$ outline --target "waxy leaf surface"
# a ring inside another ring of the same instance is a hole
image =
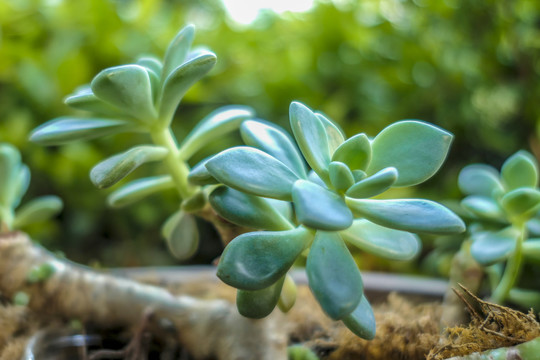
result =
[[[174,188],[174,182],[170,176],[158,176],[154,177],[151,177],[135,180],[125,185],[121,188],[110,194],[108,198],[108,204],[112,207],[122,207],[131,204],[157,192],[169,189]]]
[[[514,249],[519,233],[520,232],[510,226],[500,231],[496,232],[484,231],[472,235],[473,242],[471,246],[471,254],[477,262],[484,266],[492,265],[493,264],[506,259]]]
[[[285,313],[289,311],[294,305],[296,301],[297,295],[297,288],[295,283],[292,277],[288,273],[285,278],[279,299],[278,306],[281,311]]]
[[[505,186],[506,186],[507,190],[511,190],[523,187],[536,187],[538,183],[538,165],[535,158],[529,153],[523,150],[517,152],[505,161],[501,169],[501,177]]]
[[[382,193],[390,188],[394,184],[395,184],[398,178],[398,172],[396,168],[390,167],[381,170],[374,174],[356,183],[347,190],[346,195],[355,198],[368,198]]]
[[[63,209],[63,203],[61,199],[56,196],[44,196],[36,198],[25,204],[16,212],[15,217],[14,227],[19,228],[27,225],[33,223],[48,220],[58,214]]]
[[[534,188],[522,187],[513,190],[505,194],[501,199],[501,205],[510,216],[523,217],[527,218],[533,216],[540,206],[540,191]]]
[[[206,163],[210,158],[205,158],[207,159],[202,160],[190,170],[190,172],[188,176],[188,180],[191,184],[203,186],[204,185],[217,184],[219,183],[210,173],[206,167]]]
[[[69,96],[64,100],[65,104],[73,108],[88,111],[93,113],[97,115],[108,117],[112,117],[125,116],[122,111],[118,108],[108,103],[103,101],[94,95],[92,91],[88,85],[75,93]]]
[[[505,218],[505,215],[498,203],[491,198],[484,196],[472,195],[468,196],[461,201],[461,206],[468,211],[473,214],[480,218],[494,220],[499,221]]]
[[[283,277],[270,286],[266,288],[258,290],[238,290],[237,293],[236,304],[240,314],[248,318],[259,319],[268,316],[273,310],[278,303],[283,285],[284,277]]]
[[[336,149],[345,141],[345,137],[343,132],[334,122],[323,115],[324,114],[316,113],[315,114],[321,122],[325,128],[328,140],[329,152],[332,155]]]
[[[492,166],[481,164],[472,164],[463,168],[460,173],[458,179],[458,184],[460,189],[464,194],[471,195],[476,195],[488,197],[491,197],[494,191],[502,191],[503,187],[499,178],[499,172]]]
[[[356,309],[353,312],[342,319],[343,322],[347,327],[350,330],[356,335],[362,338],[367,340],[371,340],[375,337],[376,329],[376,325],[374,313],[369,302],[366,297],[362,294],[362,298]]]
[[[179,31],[175,37],[171,42],[168,47],[165,54],[162,72],[163,73],[162,78],[164,79],[175,69],[184,63],[189,52],[192,44],[195,33],[195,27],[192,25],[187,25]]]
[[[336,190],[343,192],[345,191],[354,184],[354,178],[353,174],[347,165],[341,162],[334,161],[329,164],[329,174],[331,183]]]
[[[339,161],[348,165],[351,170],[365,170],[370,163],[372,154],[371,143],[367,136],[363,134],[358,134],[350,138],[340,145],[333,154],[332,161]]]
[[[178,211],[168,218],[162,228],[162,235],[165,239],[169,250],[174,257],[181,261],[186,260],[192,257],[198,249],[199,241],[199,233],[196,222],[195,217],[182,211]]]

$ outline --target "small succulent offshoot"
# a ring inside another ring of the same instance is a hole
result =
[[[341,320],[353,333],[370,340],[375,334],[375,322],[372,308],[364,295],[361,274],[347,246],[351,245],[370,253],[394,260],[411,260],[420,250],[420,239],[413,233],[450,234],[464,232],[464,222],[450,210],[435,202],[422,199],[370,199],[392,188],[419,184],[434,175],[446,158],[453,136],[448,132],[425,122],[410,120],[397,122],[385,128],[373,140],[361,133],[346,140],[342,131],[328,118],[297,102],[290,105],[290,122],[294,138],[277,126],[263,121],[245,120],[240,129],[243,140],[248,145],[228,149],[194,167],[190,176],[191,181],[198,184],[220,183],[209,196],[210,203],[220,215],[236,224],[261,230],[240,235],[227,246],[219,263],[218,276],[226,283],[238,289],[237,306],[242,315],[259,319],[267,315],[277,306],[285,312],[295,303],[295,286],[287,272],[302,254],[307,255],[306,270],[311,290],[327,315],[335,320]]]

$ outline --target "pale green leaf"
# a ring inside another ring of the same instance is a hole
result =
[[[535,214],[540,207],[540,191],[534,188],[523,187],[515,189],[505,194],[501,200],[501,205],[510,217],[520,217],[529,218]]]
[[[16,183],[20,175],[21,167],[22,166],[20,153],[17,148],[10,144],[6,143],[0,143],[0,204],[11,207],[14,201],[14,190],[17,185]]]
[[[240,314],[243,316],[250,318],[257,319],[263,318],[267,316],[271,313],[278,303],[283,285],[284,277],[281,277],[278,281],[266,288],[258,290],[238,290],[237,293],[236,304]]]
[[[184,63],[191,47],[195,33],[195,27],[190,24],[181,29],[175,37],[170,43],[165,54],[164,59],[162,74],[162,78],[164,79],[175,69]]]
[[[94,114],[107,117],[118,117],[124,115],[122,111],[118,108],[108,103],[103,101],[94,95],[89,85],[87,85],[79,89],[73,94],[64,99],[65,104],[73,108],[77,109],[91,112]]]
[[[31,175],[29,168],[25,164],[21,164],[19,171],[15,180],[13,188],[9,197],[11,198],[11,206],[15,209],[19,205],[22,198],[26,193],[28,189],[30,182]]]
[[[529,239],[523,243],[523,254],[527,259],[534,260],[537,262],[540,262],[540,238],[532,238],[530,239]]]
[[[24,205],[16,212],[15,216],[14,227],[19,228],[23,227],[29,224],[47,220],[55,216],[62,210],[63,206],[62,200],[56,196],[43,196],[32,200]]]
[[[135,180],[127,184],[110,194],[108,198],[108,202],[109,206],[117,208],[131,204],[155,193],[166,190],[171,189],[175,187],[173,180],[170,176],[158,176],[154,177],[151,177]]]
[[[155,57],[151,56],[143,56],[137,60],[136,64],[146,68],[147,69],[151,71],[159,77],[161,77],[162,69],[163,69],[163,65],[159,59]]]
[[[210,173],[206,167],[206,162],[211,158],[206,158],[202,160],[191,169],[188,177],[188,181],[192,184],[202,186],[204,185],[217,184],[219,183]]]
[[[507,190],[511,190],[523,187],[536,187],[538,183],[538,165],[536,159],[528,152],[520,150],[505,161],[501,169],[501,177]]]
[[[288,274],[286,274],[281,292],[278,303],[278,306],[281,311],[285,313],[289,311],[294,305],[296,301],[297,295],[297,287],[292,277]]]
[[[462,193],[469,195],[476,195],[488,197],[491,197],[494,191],[502,191],[503,187],[499,178],[499,172],[491,166],[482,164],[472,164],[463,168],[460,173],[458,179],[458,184]]]
[[[340,145],[332,155],[332,161],[339,161],[348,165],[351,170],[365,170],[371,161],[372,154],[371,143],[368,137],[364,133],[358,134],[350,138]]]
[[[374,174],[356,183],[347,190],[346,195],[355,198],[367,198],[375,196],[382,193],[387,190],[395,184],[398,178],[398,172],[396,168],[390,167],[381,170]]]
[[[367,340],[371,340],[375,337],[376,329],[376,325],[374,313],[369,302],[363,294],[360,302],[354,311],[350,314],[346,316],[342,319],[343,322],[347,327],[350,330],[356,335],[362,338]]]
[[[199,241],[199,234],[195,217],[182,211],[178,211],[168,218],[162,227],[162,235],[165,239],[170,253],[181,262],[190,258],[197,252]]]
[[[336,149],[345,141],[345,136],[342,130],[331,120],[320,113],[314,113],[319,119],[325,128],[328,139],[328,143],[329,149],[330,154],[333,154]]]
[[[484,219],[499,221],[504,221],[505,215],[502,209],[496,201],[489,197],[477,195],[468,196],[461,201],[461,206],[468,211],[479,218]]]
[[[487,266],[505,260],[514,250],[517,239],[519,236],[519,231],[511,227],[508,227],[498,232],[486,231],[476,233],[471,236],[473,242],[471,246],[471,253],[475,260],[483,266]]]
[[[353,174],[347,165],[341,162],[334,161],[329,164],[329,174],[331,183],[336,190],[343,192],[350,188],[354,183],[354,178]]]

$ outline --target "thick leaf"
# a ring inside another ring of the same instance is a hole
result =
[[[29,168],[25,164],[21,164],[18,174],[15,180],[13,188],[9,196],[12,208],[16,208],[19,205],[22,198],[26,193],[28,189],[30,182],[31,175]]]
[[[157,114],[152,101],[152,87],[150,78],[146,69],[142,66],[130,64],[109,68],[102,71],[91,81],[91,88],[94,94],[100,99],[121,109],[126,113],[140,120],[145,123],[149,123],[156,119]]]
[[[182,199],[180,208],[187,213],[193,213],[202,210],[208,202],[207,195],[203,189],[199,189],[192,195],[186,198]]]
[[[334,161],[329,164],[329,174],[331,183],[336,190],[343,192],[349,188],[355,183],[353,174],[347,165],[341,162]]]
[[[364,219],[354,220],[352,227],[340,232],[342,238],[351,244],[367,252],[392,260],[411,260],[418,254],[421,248],[421,244],[419,238],[415,235],[408,232],[391,229],[380,226]]]
[[[146,68],[146,69],[151,71],[159,77],[161,77],[162,69],[163,69],[163,65],[159,59],[155,57],[149,56],[145,56],[140,58],[139,58],[136,63],[136,64]]]
[[[292,192],[293,203],[298,221],[303,224],[311,228],[330,231],[341,230],[348,228],[352,223],[353,217],[351,212],[345,203],[343,198],[337,194],[314,183],[304,180],[298,180],[294,185]]]
[[[207,161],[206,166],[212,176],[224,184],[241,191],[255,195],[290,201],[292,188],[294,183],[299,177],[280,161],[262,151],[255,148],[247,147],[235,147],[226,150],[218,154]]]
[[[101,162],[92,169],[90,173],[91,180],[95,186],[101,189],[110,187],[124,178],[141,165],[148,162],[163,160],[169,152],[166,148],[155,146],[137,146],[123,153],[115,155]]]
[[[475,195],[467,196],[467,197],[461,201],[461,206],[465,209],[479,218],[484,219],[500,221],[505,219],[505,215],[498,203],[491,198],[483,196]]]
[[[61,117],[56,119],[49,121],[38,127],[31,133],[30,141],[44,145],[59,145],[79,140],[87,140],[118,133],[129,130],[134,127],[130,123],[120,120],[116,120],[96,118],[83,118]]]
[[[181,261],[191,258],[197,252],[199,241],[199,234],[195,218],[193,215],[178,211],[168,218],[162,228],[162,235],[165,239],[169,250],[171,254]]]
[[[398,178],[398,172],[396,168],[390,167],[381,170],[374,174],[358,182],[348,189],[345,195],[355,198],[368,198],[382,193],[387,190],[393,185],[395,184]]]
[[[538,183],[538,165],[536,159],[529,153],[523,150],[517,152],[505,161],[501,169],[501,177],[507,190],[511,190],[523,187],[536,187]]]
[[[540,207],[540,191],[534,188],[523,187],[515,189],[507,193],[502,198],[500,203],[509,216],[514,217],[529,218],[536,213],[536,212]]]
[[[282,129],[276,126],[271,126],[259,121],[249,120],[243,122],[240,128],[242,138],[245,144],[260,149],[284,163],[288,167],[300,177],[305,179],[307,175],[305,163],[297,147],[290,136]]]
[[[181,29],[169,45],[164,57],[164,61],[162,73],[162,78],[164,79],[175,69],[179,66],[183,64],[188,54],[193,41],[194,36],[195,32],[195,27],[192,25],[188,25]]]
[[[285,313],[289,311],[294,305],[296,301],[297,295],[297,288],[295,283],[292,277],[288,274],[286,274],[281,292],[278,303],[278,306],[281,311]]]
[[[155,177],[151,177],[135,180],[125,185],[121,188],[109,195],[108,200],[109,206],[117,208],[131,204],[140,200],[148,196],[161,191],[173,188],[175,187],[173,180],[170,176],[157,176]]]
[[[11,207],[13,202],[14,194],[14,188],[17,184],[16,183],[20,175],[21,167],[21,155],[17,148],[10,144],[6,143],[0,143],[0,204],[2,205]]]
[[[335,320],[342,319],[353,312],[357,307],[362,297],[363,285],[360,273],[356,264],[345,244],[338,233],[318,231],[316,235],[307,259],[306,270],[310,287],[313,294],[328,316]]]
[[[461,219],[451,211],[445,207],[435,202],[427,200],[421,199],[379,200],[346,198],[346,202],[355,215],[362,216],[371,221],[380,225],[390,228],[418,233],[447,234],[455,234],[465,231],[465,225]]]
[[[351,170],[365,170],[371,161],[372,153],[370,141],[366,135],[362,133],[363,134],[358,134],[350,138],[340,145],[333,154],[332,161],[339,161],[348,165]]]
[[[268,287],[285,275],[296,259],[313,238],[312,232],[304,228],[300,227],[292,230],[272,232],[268,231],[251,232],[240,235],[229,244],[224,251],[218,266],[217,275],[222,281],[238,289],[251,290],[259,290]]]
[[[516,242],[519,235],[519,231],[511,227],[508,227],[500,231],[496,232],[487,231],[478,233],[472,235],[473,242],[471,246],[471,253],[475,260],[483,266],[487,266],[504,260],[511,254],[515,247]]]
[[[330,156],[328,140],[325,127],[321,121],[309,108],[298,102],[292,102],[290,106],[290,123],[294,136],[299,147],[306,160],[311,167],[325,182],[329,181],[328,172],[328,166],[330,162]]]
[[[540,262],[540,239],[538,238],[531,238],[533,239],[529,239],[523,243],[523,253],[526,258],[532,260],[536,260],[534,261]]]
[[[212,207],[219,215],[233,223],[242,226],[255,229],[276,231],[283,230],[289,230],[293,228],[292,224],[277,211],[266,199],[241,192],[225,186],[220,186],[213,191],[210,195],[209,200]]]
[[[540,292],[533,290],[516,288],[512,288],[509,293],[508,300],[510,302],[518,305],[524,309],[536,309],[540,308]],[[538,352],[538,347],[536,346],[533,351],[530,357],[521,357],[525,354],[520,354],[521,359],[532,359],[537,356]],[[505,360],[511,358],[509,355]],[[540,339],[536,338],[539,342]]]
[[[362,338],[367,340],[371,340],[375,337],[376,329],[376,324],[375,320],[374,313],[369,302],[366,297],[362,295],[361,301],[353,312],[342,319],[343,323],[356,335]]]
[[[237,293],[236,303],[240,314],[249,318],[259,319],[268,316],[273,310],[278,303],[283,285],[284,277],[283,277],[270,286],[266,288],[258,290],[238,290]]]
[[[494,191],[502,191],[503,187],[499,179],[499,172],[491,166],[480,164],[472,164],[463,168],[460,173],[458,179],[458,184],[460,189],[464,194],[471,195],[476,195],[488,197],[491,197]]]
[[[188,181],[192,184],[202,186],[204,185],[217,184],[219,183],[210,173],[206,167],[206,162],[211,158],[206,158],[201,161],[190,170],[188,177]]]
[[[27,203],[16,212],[15,217],[14,227],[17,228],[23,227],[29,224],[47,220],[55,216],[62,210],[63,206],[62,200],[56,196],[42,196]]]
[[[332,121],[323,115],[324,114],[316,113],[315,114],[319,119],[325,128],[328,139],[329,151],[332,155],[336,149],[345,141],[345,137],[343,131]]]
[[[212,69],[215,64],[217,59],[215,54],[211,52],[205,52],[175,68],[165,79],[163,85],[159,109],[159,117],[165,124],[169,124],[179,103],[189,89]]]
[[[358,182],[365,179],[368,176],[364,171],[360,170],[354,170],[352,171],[355,182]]]
[[[89,86],[84,86],[86,87],[80,89],[72,95],[68,96],[64,101],[66,105],[76,109],[88,111],[98,115],[111,117],[115,117],[122,116],[123,112],[118,108],[108,103],[101,100],[95,96]]]
[[[418,184],[426,180],[436,173],[446,158],[453,137],[451,133],[427,123],[411,120],[395,122],[381,131],[372,142],[372,158],[367,171],[369,175],[388,167],[395,167],[398,171],[399,176],[395,186],[408,186]]]
[[[182,159],[186,160],[203,147],[209,143],[218,139],[229,132],[237,129],[243,121],[255,115],[252,108],[244,106],[225,106],[214,111],[204,118],[198,124],[186,137],[180,145],[180,154]]]
[[[327,186],[324,182],[318,175],[317,173],[312,170],[310,170],[308,174],[308,180],[322,187],[327,188]]]

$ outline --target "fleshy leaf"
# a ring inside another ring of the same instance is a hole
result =
[[[329,150],[330,154],[333,154],[336,149],[345,141],[345,137],[343,131],[332,121],[330,119],[319,113],[314,113],[319,119],[323,125],[326,130],[326,133],[328,138],[328,142]]]
[[[192,86],[212,69],[215,64],[217,59],[215,54],[207,51],[175,68],[165,79],[163,85],[159,109],[159,116],[167,125],[171,121],[177,107],[183,97]]]
[[[505,161],[501,169],[501,177],[508,191],[522,187],[536,187],[538,183],[538,165],[536,159],[529,153],[523,150],[517,152]]]
[[[210,195],[209,200],[212,207],[219,215],[233,223],[242,226],[255,229],[276,231],[283,230],[289,230],[293,227],[291,223],[280,214],[266,199],[241,192],[225,186],[220,186],[213,191]]]
[[[311,169],[308,173],[308,180],[322,187],[327,188],[327,186],[323,181],[318,175],[317,173],[312,170]]]
[[[362,133],[363,134],[358,134],[350,138],[340,145],[333,154],[332,161],[339,161],[348,165],[351,170],[365,170],[371,161],[372,153],[370,141],[366,135]]]
[[[223,253],[218,267],[217,276],[226,283],[238,289],[251,290],[259,290],[268,287],[285,275],[296,259],[313,238],[312,232],[304,228],[300,227],[292,230],[272,232],[268,231],[261,231],[242,234],[233,240],[226,248]]]
[[[331,182],[335,189],[339,191],[345,191],[349,188],[354,184],[354,177],[351,171],[347,165],[341,162],[334,161],[329,164],[329,174]]]
[[[7,206],[12,206],[13,200],[13,195],[14,188],[18,179],[21,166],[21,155],[17,148],[10,144],[6,143],[0,143],[0,204]]]
[[[164,79],[176,68],[184,63],[191,47],[195,33],[195,27],[190,24],[181,29],[169,45],[164,57],[164,61],[162,73],[163,73],[162,78]]]
[[[321,178],[325,182],[329,181],[328,172],[328,166],[330,162],[330,156],[328,140],[325,127],[317,116],[308,108],[304,105],[298,102],[292,102],[290,106],[290,123],[294,136],[299,147],[306,160],[311,167]]]
[[[249,318],[259,319],[268,316],[273,311],[279,300],[284,280],[284,277],[283,277],[270,286],[266,288],[258,290],[238,290],[237,293],[236,304],[240,314]]]
[[[532,260],[534,260],[538,262],[540,261],[540,239],[538,238],[531,238],[533,239],[529,239],[523,243],[523,253],[526,258]]]
[[[155,57],[151,56],[143,56],[137,60],[136,64],[141,66],[151,71],[159,77],[161,77],[162,69],[163,69],[163,65],[159,59]]]
[[[381,131],[372,142],[372,158],[367,170],[369,175],[388,167],[395,167],[398,171],[398,179],[394,186],[408,186],[418,184],[426,180],[436,173],[446,158],[453,137],[451,133],[424,122],[412,120],[407,120],[394,123]]]
[[[289,311],[294,305],[296,301],[297,295],[297,288],[295,283],[292,277],[288,274],[286,274],[285,278],[279,299],[278,304],[280,310],[285,313]]]
[[[210,173],[206,167],[206,162],[211,158],[207,158],[202,160],[190,170],[188,177],[188,181],[192,184],[202,186],[204,185],[217,184],[219,183]]]
[[[193,215],[178,211],[168,218],[162,228],[162,235],[165,239],[169,250],[171,254],[181,261],[191,258],[197,252],[199,241],[199,234],[196,221]]]
[[[314,183],[304,180],[298,180],[294,185],[292,192],[292,196],[297,218],[299,222],[311,228],[330,231],[341,230],[348,228],[352,223],[353,217],[351,212],[345,203],[343,198],[337,194]]]
[[[506,228],[497,232],[486,231],[477,233],[472,235],[471,253],[475,260],[482,265],[487,266],[505,260],[511,253],[514,250],[517,239],[519,235],[519,231],[511,227]]]
[[[91,88],[94,94],[100,99],[119,108],[145,123],[150,123],[155,119],[157,114],[152,101],[152,87],[150,78],[146,69],[142,66],[130,64],[131,65],[123,65],[106,69],[100,72],[91,82]]]
[[[307,259],[306,270],[310,288],[315,297],[320,304],[327,315],[335,320],[342,319],[353,312],[358,305],[361,299],[363,290],[363,285],[360,272],[352,256],[338,233],[318,231],[312,245]]]
[[[421,244],[417,236],[408,232],[391,229],[380,226],[364,219],[354,220],[352,227],[340,232],[342,238],[351,244],[369,253],[389,259],[394,260],[411,260],[418,254],[421,248]]]
[[[390,188],[394,184],[395,184],[398,178],[398,172],[396,168],[390,167],[381,170],[374,174],[358,182],[348,189],[345,195],[355,198],[368,198],[382,193]]]
[[[540,191],[534,188],[524,187],[512,190],[504,195],[501,200],[501,205],[510,216],[514,217],[531,217],[540,207]]]
[[[243,141],[247,145],[255,147],[271,155],[282,162],[300,177],[305,179],[307,177],[306,168],[304,161],[297,147],[290,136],[283,130],[275,125],[271,126],[259,121],[247,120],[242,123],[240,130]]]
[[[225,106],[214,111],[201,120],[198,124],[186,137],[180,146],[180,156],[184,159],[188,159],[201,148],[207,144],[218,139],[229,132],[237,129],[243,121],[253,116],[255,112],[250,107],[242,106]]]
[[[355,182],[358,182],[365,179],[368,176],[364,171],[360,170],[354,170],[352,171]]]
[[[131,204],[157,192],[169,189],[174,188],[174,182],[170,176],[158,176],[154,177],[149,177],[135,180],[125,185],[121,188],[110,194],[108,198],[108,202],[109,206],[117,208]]]
[[[89,86],[85,86],[73,94],[65,98],[64,103],[71,107],[76,109],[88,111],[98,115],[114,117],[122,116],[122,111],[118,108],[108,103],[101,100],[95,96]]]
[[[346,316],[342,319],[343,323],[356,335],[362,338],[367,340],[371,340],[375,337],[376,329],[376,325],[374,313],[369,302],[363,294],[360,302],[354,311],[350,314]]]
[[[367,199],[358,199],[346,198],[346,202],[355,215],[362,216],[375,223],[390,228],[418,233],[447,234],[455,234],[465,231],[465,225],[459,217],[447,208],[435,202],[422,199],[377,200]]]
[[[62,201],[58,196],[43,196],[32,200],[24,205],[16,212],[15,216],[14,227],[19,228],[27,225],[33,223],[47,220],[57,215],[62,210],[63,206]]]
[[[502,185],[499,179],[499,172],[492,166],[481,164],[472,164],[463,168],[460,173],[458,179],[458,184],[460,189],[464,194],[471,195],[476,195],[488,197],[491,197],[495,190],[502,191],[503,189]]]
[[[476,195],[468,196],[461,201],[461,206],[468,211],[473,214],[480,218],[493,220],[500,221],[505,219],[505,215],[498,203],[491,198],[483,196]]]
[[[18,174],[16,178],[14,187],[10,194],[11,201],[11,205],[14,209],[19,205],[22,198],[26,193],[28,189],[30,182],[31,175],[29,168],[25,165],[21,163]]]
[[[142,164],[149,162],[161,160],[166,157],[168,151],[166,148],[154,146],[137,146],[123,153],[115,155],[99,163],[91,170],[90,175],[91,180],[95,186],[101,189],[110,187],[128,175]]]
[[[212,176],[224,184],[241,191],[255,195],[290,201],[292,186],[299,177],[280,161],[262,151],[255,148],[247,147],[235,147],[226,150],[211,158],[206,164],[206,166]]]

